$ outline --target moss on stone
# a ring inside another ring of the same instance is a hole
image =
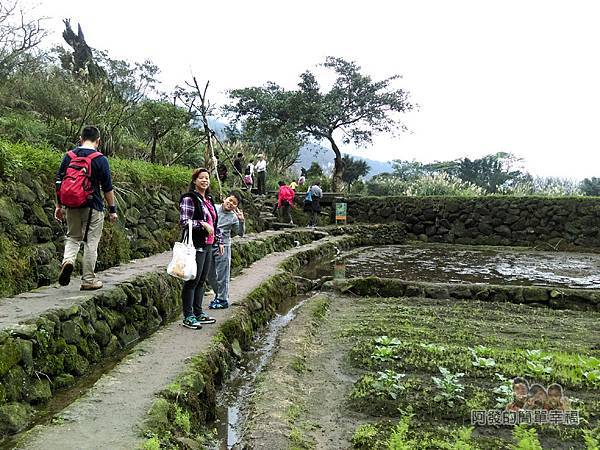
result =
[[[27,426],[32,412],[31,408],[26,404],[16,403],[11,403],[0,406],[0,430],[5,430],[5,432],[14,433],[20,431]]]
[[[97,270],[102,270],[129,261],[131,257],[130,243],[125,233],[119,224],[114,224],[110,222],[106,222],[98,249],[98,259]]]
[[[40,379],[29,384],[25,390],[24,397],[29,403],[33,404],[37,404],[44,403],[52,397],[52,392],[50,386],[50,382],[46,379]]]
[[[22,354],[21,349],[15,340],[9,340],[4,344],[0,346],[0,376],[4,375],[21,360]]]
[[[81,376],[85,374],[89,368],[89,361],[84,357],[77,352],[77,347],[74,345],[67,344],[65,349],[65,353],[64,364],[66,370],[70,373],[77,376]]]
[[[158,434],[162,434],[169,430],[171,426],[171,422],[169,418],[169,411],[171,407],[170,403],[165,398],[158,398],[153,403],[147,416],[145,426],[152,430]]]
[[[28,383],[29,378],[21,366],[13,366],[3,378],[2,383],[5,388],[6,401],[10,402],[19,401],[22,399],[24,391]]]
[[[53,384],[55,389],[61,389],[70,386],[75,382],[75,378],[73,375],[69,374],[62,374],[54,378]]]
[[[22,291],[31,289],[36,286],[32,279],[31,265],[29,265],[27,255],[23,254],[13,242],[3,235],[0,235],[0,296],[10,296]]]
[[[546,306],[556,309],[571,309],[596,311],[600,310],[600,296],[596,290],[561,288],[560,295],[550,299],[553,288],[541,286],[482,285],[472,284],[432,283],[373,277],[363,277],[327,284],[341,292],[349,291],[355,294],[364,296],[399,297],[422,297],[434,299],[448,298],[497,302],[525,303]]]

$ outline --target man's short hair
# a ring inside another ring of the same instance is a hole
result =
[[[100,137],[100,133],[97,127],[93,126],[88,126],[84,127],[81,133],[81,137],[82,141],[89,141],[93,142],[97,141]]]
[[[242,152],[238,152],[237,155],[237,157],[242,157],[243,155],[243,153]]]

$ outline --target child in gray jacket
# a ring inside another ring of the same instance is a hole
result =
[[[213,245],[214,266],[209,272],[208,277],[208,281],[215,294],[215,298],[209,305],[209,309],[221,309],[228,308],[229,304],[229,289],[231,266],[231,248],[232,234],[236,232],[238,236],[243,236],[245,231],[245,224],[243,212],[239,208],[242,202],[240,193],[233,192],[224,200],[222,205],[216,205],[216,210],[218,217],[218,229],[221,231],[223,239],[223,253],[221,253],[218,245]]]

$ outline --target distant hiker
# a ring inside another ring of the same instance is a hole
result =
[[[218,157],[215,157],[217,160],[216,168],[218,177],[221,182],[225,182],[227,178],[228,172],[227,165],[226,167],[225,163],[220,161]]]
[[[246,185],[247,189],[251,190],[251,189],[254,185],[254,174],[255,170],[254,159],[251,159],[246,167],[244,174],[244,182]]]
[[[306,176],[306,170],[305,168],[301,168],[301,174],[299,178],[298,179],[298,185],[302,186],[305,184]]]
[[[233,161],[234,172],[234,185],[239,185],[239,183],[244,174],[243,169],[244,166],[243,161],[243,153],[239,151]]]
[[[320,181],[316,181],[309,189],[307,193],[307,198],[310,197],[309,219],[309,223],[308,227],[316,227],[318,224],[318,216],[321,210],[320,203],[322,196],[322,191],[320,187]]]
[[[279,181],[278,200],[273,209],[274,216],[279,208],[282,214],[284,223],[288,223],[293,224],[290,212],[293,205],[295,193],[290,187],[286,185],[284,181]]]
[[[294,191],[295,191],[297,187],[297,183],[296,182],[292,180],[289,185],[290,188]]]
[[[109,208],[109,221],[114,222],[118,219],[108,158],[97,150],[100,143],[100,132],[95,126],[86,126],[81,133],[79,146],[68,152],[63,158],[57,173],[56,186],[57,201],[54,216],[57,221],[61,222],[66,219],[67,229],[63,259],[58,281],[62,287],[69,284],[81,243],[84,248],[80,290],[92,290],[99,289],[104,285],[95,275],[98,245],[101,237],[104,220],[104,204],[101,194],[101,189]]]
[[[224,200],[222,205],[216,205],[216,209],[218,217],[218,227],[223,239],[224,250],[222,253],[218,245],[213,244],[213,251],[214,267],[210,270],[208,278],[209,283],[215,294],[215,298],[209,305],[209,309],[219,309],[228,308],[229,304],[229,290],[231,267],[231,248],[232,234],[235,233],[240,237],[244,235],[245,229],[245,222],[244,215],[240,208],[242,201],[241,195],[237,192],[233,192]]]
[[[202,311],[202,303],[205,289],[204,284],[213,263],[212,245],[216,244],[220,253],[224,254],[224,248],[222,236],[218,226],[218,218],[215,206],[210,193],[210,182],[209,171],[204,168],[194,169],[188,192],[180,196],[180,225],[185,236],[188,229],[188,221],[192,220],[192,237],[196,252],[197,274],[195,279],[184,282],[182,293],[183,325],[188,328],[197,329],[202,328],[202,324],[214,324],[216,320]]]
[[[258,161],[255,168],[257,176],[257,180],[258,194],[259,195],[265,196],[266,192],[266,171],[267,163],[264,155],[259,153],[258,157]]]

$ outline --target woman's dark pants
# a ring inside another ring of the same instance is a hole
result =
[[[202,312],[202,304],[205,288],[205,281],[212,264],[212,255],[211,246],[205,248],[196,252],[197,273],[196,278],[185,282],[182,291],[182,302],[184,319],[193,315],[198,317]]]

